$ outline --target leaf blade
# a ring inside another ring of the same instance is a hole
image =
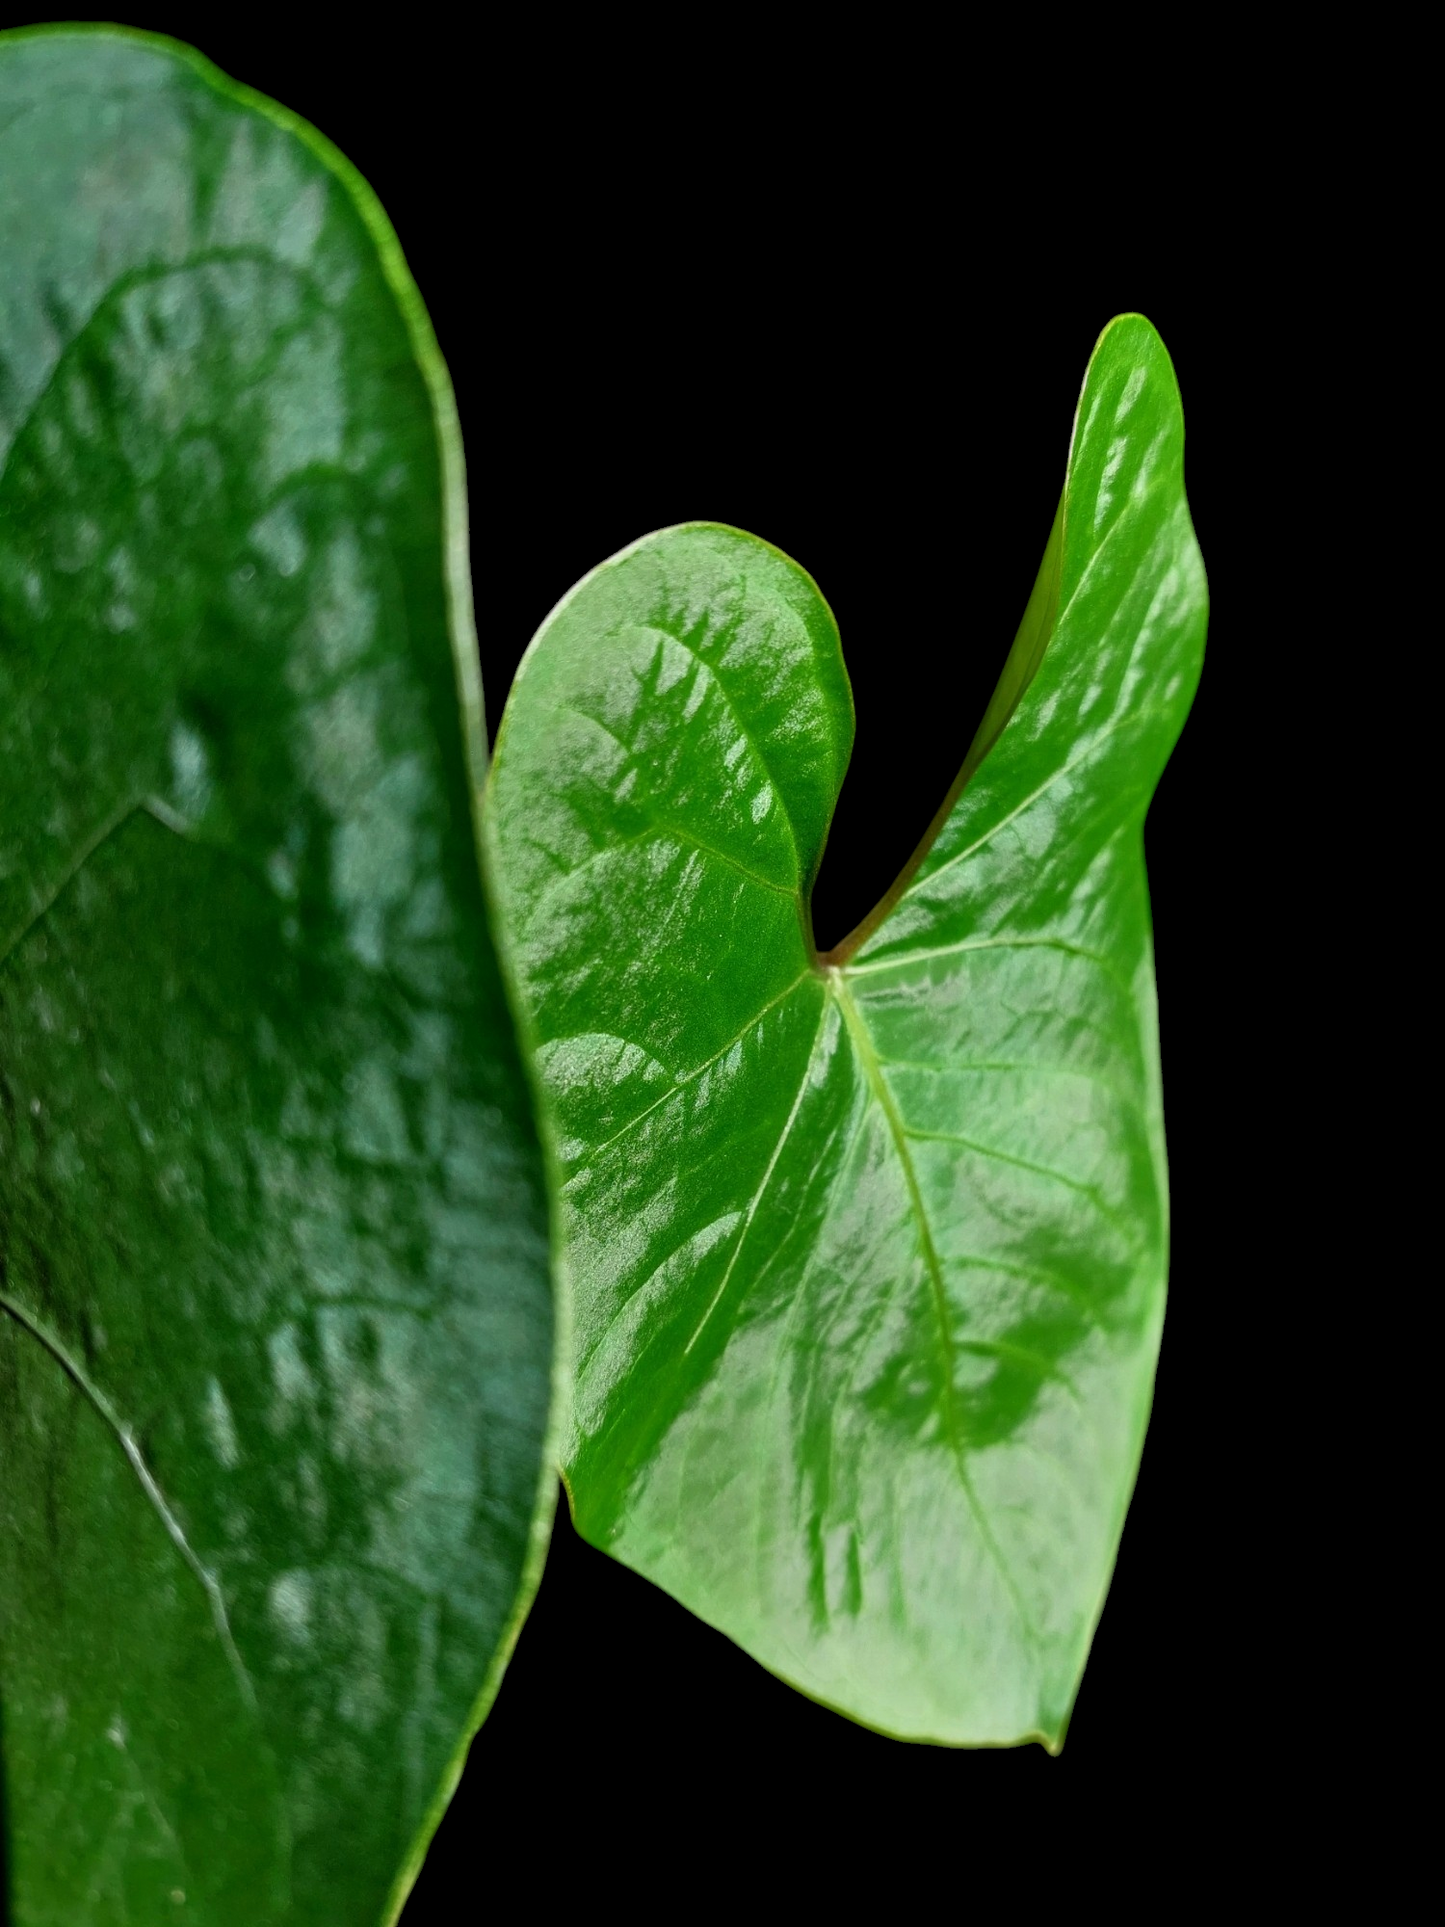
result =
[[[1060,1742],[1109,1577],[1143,1437],[1163,1306],[1167,1202],[1141,817],[1198,678],[1205,593],[1182,490],[1182,420],[1168,355],[1139,316],[1106,329],[1086,376],[1058,521],[998,697],[926,842],[876,915],[825,960],[792,936],[735,880],[756,849],[741,832],[727,880],[697,852],[614,873],[606,860],[628,799],[650,780],[654,737],[683,754],[618,638],[633,611],[668,606],[712,649],[748,571],[729,533],[697,525],[652,536],[587,579],[536,639],[505,719],[488,796],[490,831],[570,1172],[564,1191],[580,1344],[568,1480],[578,1527],[811,1695],[887,1732],[954,1743]],[[625,1084],[603,1056],[574,1076],[580,1034],[624,1036],[654,1070],[625,1140],[592,1125]],[[555,737],[559,708],[580,681],[615,708],[630,756],[588,763]],[[737,817],[725,739],[687,762],[695,797]],[[777,633],[778,676],[808,672],[803,650]],[[781,743],[769,758],[786,807]]]

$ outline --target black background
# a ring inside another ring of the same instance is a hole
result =
[[[873,905],[925,828],[971,737],[1022,613],[1058,498],[1077,389],[1094,339],[1111,314],[1137,307],[1157,324],[1176,361],[1189,429],[1189,496],[1212,587],[1211,634],[1200,696],[1147,820],[1174,1212],[1171,1298],[1151,1429],[1113,1585],[1064,1751],[957,1752],[891,1743],[805,1701],[654,1588],[575,1539],[562,1508],[542,1589],[404,1917],[406,1927],[495,1916],[498,1886],[525,1865],[578,1905],[775,1908],[870,1889],[964,1905],[992,1876],[1032,1912],[1071,1892],[1105,1905],[1193,1896],[1240,1867],[1271,1829],[1293,1746],[1297,1628],[1280,1602],[1291,1447],[1269,1415],[1288,1283],[1277,1226],[1288,1218],[1277,1038],[1297,881],[1269,828],[1280,653],[1293,645],[1287,584],[1275,580],[1291,401],[1276,343],[1303,322],[1268,184],[1202,186],[1162,152],[1200,129],[1141,127],[1139,107],[1038,137],[1039,102],[989,103],[998,76],[908,94],[935,54],[883,43],[834,85],[771,49],[695,42],[632,64],[626,39],[588,46],[492,41],[460,23],[441,51],[429,35],[319,37],[276,18],[171,9],[131,21],[190,40],[227,71],[309,118],[359,166],[386,205],[429,309],[457,391],[469,466],[474,580],[489,724],[494,730],[516,662],[540,619],[581,573],[643,532],[687,518],[715,518],[762,534],[808,567],[838,615],[857,705],[858,740],[814,903],[819,946],[835,943]]]

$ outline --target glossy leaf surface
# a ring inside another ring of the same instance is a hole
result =
[[[360,178],[311,130],[170,44],[108,30],[0,38],[0,1229],[0,1683],[15,1923],[365,1923],[394,1917],[502,1666],[545,1536],[552,1327],[541,1156],[479,875],[473,811],[484,751],[467,576],[460,442],[447,378],[393,234]]]
[[[832,615],[804,571],[750,535],[704,524],[662,531],[602,565],[565,599],[535,639],[510,696],[488,790],[487,819],[564,1162],[567,1255],[576,1296],[575,1414],[565,1463],[578,1527],[808,1693],[890,1733],[953,1743],[1060,1742],[1110,1575],[1146,1425],[1166,1288],[1166,1179],[1142,819],[1199,675],[1207,598],[1182,483],[1182,421],[1173,370],[1150,324],[1129,315],[1101,337],[1081,397],[1061,511],[999,692],[923,853],[867,925],[828,959],[814,955],[807,904],[853,737],[851,698]],[[958,600],[921,557],[899,556],[899,674],[911,675],[906,625],[953,624]],[[919,702],[949,700],[919,674]]]

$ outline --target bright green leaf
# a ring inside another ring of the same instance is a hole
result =
[[[576,1295],[575,1407],[566,1474],[582,1534],[651,1578],[803,1691],[891,1734],[957,1743],[1060,1742],[1104,1598],[1142,1446],[1165,1299],[1167,1198],[1142,819],[1199,675],[1207,596],[1182,484],[1182,417],[1169,358],[1146,320],[1126,315],[1103,334],[1085,380],[1058,521],[999,692],[925,846],[874,917],[828,958],[813,953],[808,900],[853,736],[850,695],[831,613],[802,569],[752,536],[701,524],[652,535],[593,572],[561,603],[533,643],[509,700],[488,793],[488,825],[563,1157],[566,1251]],[[898,557],[898,673],[917,677],[919,703],[947,702],[933,630],[956,622],[959,590],[922,556]]]
[[[315,132],[174,46],[116,30],[0,38],[0,1303],[0,1679],[10,1863],[16,1925],[370,1923],[395,1915],[500,1672],[541,1556],[552,1334],[541,1157],[478,872],[472,810],[484,752],[469,599],[460,443],[447,377],[394,237],[366,185]]]

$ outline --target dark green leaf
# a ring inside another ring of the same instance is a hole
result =
[[[954,1743],[1060,1742],[1111,1572],[1146,1425],[1165,1297],[1166,1181],[1142,819],[1198,679],[1207,599],[1182,486],[1182,419],[1169,358],[1148,322],[1128,315],[1103,334],[1084,384],[1059,518],[998,694],[924,848],[872,919],[830,957],[813,953],[808,902],[853,737],[850,694],[830,612],[803,570],[750,535],[701,524],[652,535],[585,578],[535,638],[508,705],[489,788],[488,823],[564,1161],[565,1248],[577,1299],[574,1420],[566,1467],[579,1530],[660,1584],[802,1690],[890,1733]],[[911,554],[897,557],[899,674],[920,674],[919,703],[947,701],[910,663],[908,632],[961,621],[958,589]]]
[[[499,1674],[541,1558],[552,1335],[541,1156],[479,880],[472,807],[484,752],[470,610],[460,441],[446,375],[393,234],[361,179],[311,130],[172,45],[116,30],[0,39],[0,1259],[0,1648],[9,1843],[16,1923],[365,1923],[395,1916]]]

